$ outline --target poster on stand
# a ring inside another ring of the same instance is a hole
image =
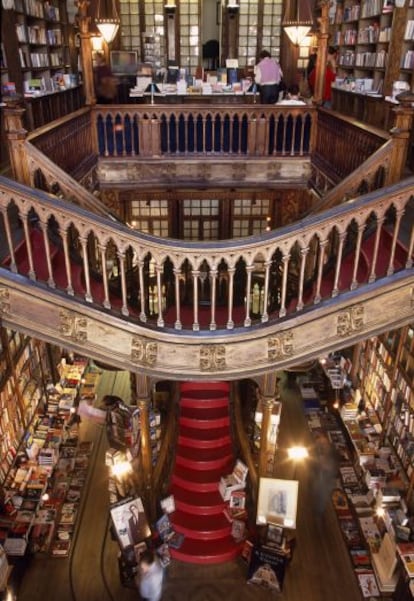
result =
[[[145,512],[141,497],[132,498],[130,497],[112,506],[110,511],[112,520],[118,540],[122,550],[135,545],[151,536],[151,532]]]
[[[269,524],[267,523],[282,525],[285,527],[295,529],[296,525],[298,490],[298,481],[261,477],[259,483],[259,490],[256,521],[257,524]]]

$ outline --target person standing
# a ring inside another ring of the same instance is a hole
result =
[[[283,76],[282,70],[277,60],[273,59],[267,50],[262,50],[259,56],[259,62],[255,68],[255,81],[259,88],[261,102],[265,104],[273,104],[278,101],[280,84]]]
[[[324,81],[322,101],[322,105],[327,108],[330,108],[332,104],[332,93],[331,88],[336,78],[336,73],[337,67],[336,60],[337,52],[334,47],[330,46],[328,49],[328,54],[324,77]],[[311,89],[315,90],[316,78],[316,73],[317,69],[314,68],[309,77],[309,84]]]
[[[162,595],[162,591],[164,571],[155,554],[151,549],[145,549],[141,555],[139,561],[140,573],[139,590],[141,597],[147,601],[160,601]]]
[[[95,90],[98,104],[111,104],[117,95],[117,89],[118,81],[116,77],[114,77],[110,66],[106,62],[104,53],[100,52],[96,54],[96,64],[94,68],[94,78]]]

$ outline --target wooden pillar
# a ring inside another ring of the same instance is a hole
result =
[[[30,185],[30,177],[24,145],[28,132],[23,125],[23,116],[26,110],[19,102],[19,100],[7,99],[5,96],[4,101],[6,105],[4,109],[4,127],[6,135],[13,178],[20,183]]]
[[[390,131],[393,141],[391,152],[390,163],[387,185],[390,185],[401,180],[407,160],[409,146],[410,145],[414,122],[414,93],[410,92],[403,92],[396,97],[401,105],[392,110],[395,112],[395,125]]]
[[[149,417],[151,400],[150,383],[150,379],[145,374],[136,373],[136,388],[137,404],[140,414],[141,436],[141,458],[143,474],[142,480],[144,484],[143,494],[150,516],[151,521],[155,515],[155,508],[156,500],[153,493],[152,487],[153,483],[151,442],[150,437],[150,421]]]
[[[259,477],[268,475],[269,452],[273,452],[270,445],[271,417],[274,405],[279,397],[277,378],[277,371],[273,371],[264,374],[262,382],[261,398],[262,412],[262,420],[260,436],[260,447],[258,471]]]
[[[82,68],[83,86],[85,97],[85,105],[91,105],[96,104],[96,99],[94,85],[92,58],[92,53],[91,34],[89,30],[89,24],[92,18],[86,14],[90,4],[89,0],[76,0],[76,4],[78,7],[78,12],[77,19],[80,31],[81,47],[81,58]]]
[[[321,0],[318,5],[321,10],[321,15],[318,19],[319,24],[317,57],[316,66],[315,88],[314,93],[314,104],[321,104],[323,99],[327,53],[329,33],[329,8],[330,2],[327,0]]]

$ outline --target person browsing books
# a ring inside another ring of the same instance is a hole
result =
[[[142,552],[139,561],[140,578],[139,585],[139,590],[141,597],[147,601],[160,601],[162,594],[164,571],[152,549],[147,549]]]
[[[259,55],[259,62],[255,67],[255,81],[259,88],[261,102],[265,104],[273,104],[278,101],[280,83],[283,76],[282,70],[278,62],[272,58],[270,54],[267,50],[263,50]]]

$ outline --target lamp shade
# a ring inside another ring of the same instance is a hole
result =
[[[110,44],[114,40],[119,28],[120,23],[113,20],[98,20],[97,18],[96,23],[97,27],[107,44]]]
[[[297,24],[293,25],[285,25],[284,30],[293,44],[299,46],[303,40],[307,35],[311,29],[311,25],[302,25]]]
[[[97,13],[95,20],[96,25],[107,44],[109,44],[114,40],[120,25],[120,19],[117,12],[115,4],[115,0],[98,0]]]
[[[286,9],[282,24],[284,30],[293,44],[299,46],[311,29],[313,24],[313,17],[310,10],[310,3],[306,0],[287,0]]]

